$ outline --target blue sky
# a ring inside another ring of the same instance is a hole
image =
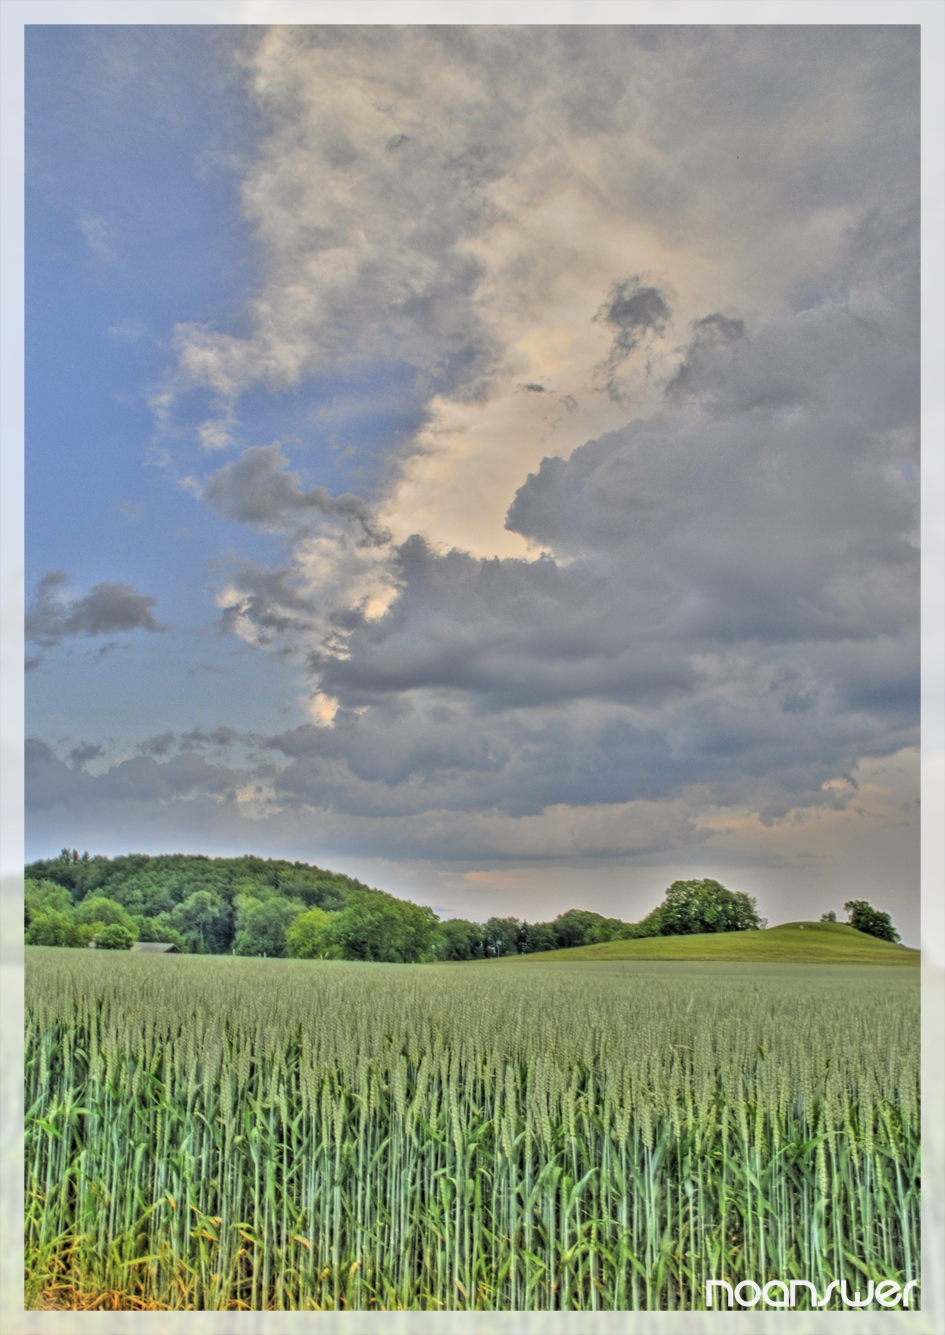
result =
[[[27,42],[27,587],[31,608],[27,852],[177,850],[299,857],[340,868],[453,914],[547,917],[574,903],[637,918],[677,875],[711,875],[755,895],[772,921],[808,916],[867,896],[917,940],[918,41],[914,28],[159,28],[34,26]]]
[[[236,181],[219,160],[220,154],[246,152],[258,129],[244,101],[228,89],[226,43],[216,31],[203,29],[34,26],[28,31],[27,408],[31,444],[27,461],[27,583],[30,588],[50,569],[62,569],[84,589],[113,578],[147,588],[182,635],[190,631],[190,653],[160,637],[135,645],[134,662],[121,662],[123,648],[106,674],[97,670],[103,639],[92,640],[68,661],[68,705],[61,708],[62,679],[40,669],[32,686],[35,717],[72,734],[78,722],[128,739],[149,708],[138,687],[143,657],[161,682],[152,718],[159,722],[180,694],[185,670],[203,661],[229,669],[231,657],[207,631],[208,563],[227,549],[227,534],[195,520],[193,497],[168,482],[148,397],[168,358],[168,332],[181,313],[197,319],[236,310],[254,273],[253,241],[239,215]]]

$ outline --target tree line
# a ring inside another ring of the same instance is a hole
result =
[[[433,910],[396,897],[353,878],[305,863],[255,857],[213,858],[203,855],[126,855],[111,859],[64,848],[58,858],[35,861],[26,867],[25,922],[27,944],[127,949],[136,941],[173,943],[184,953],[405,962],[477,960],[649,936],[753,930],[766,926],[753,898],[708,879],[673,882],[661,903],[639,922],[627,922],[584,909],[569,909],[550,921],[530,922],[513,917],[492,917],[484,923],[455,918],[441,920]]]

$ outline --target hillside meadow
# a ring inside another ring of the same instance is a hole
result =
[[[844,963],[738,960],[585,957],[588,950],[469,964],[396,965],[177,956],[27,948],[27,1304],[100,1293],[115,1307],[183,1310],[679,1310],[705,1307],[705,1281],[809,1279],[822,1295],[833,1279],[909,1282],[919,1275],[919,973],[905,948],[893,947],[905,968],[854,962],[845,928],[820,932],[804,923],[803,942],[832,940]],[[801,940],[800,924],[740,935],[757,942]],[[665,941],[606,943],[640,951]]]
[[[873,938],[846,924],[827,922],[793,922],[762,930],[644,938],[635,940],[616,940],[562,950],[508,958],[531,965],[581,961],[702,961],[724,963],[778,963],[920,967],[920,950]]]

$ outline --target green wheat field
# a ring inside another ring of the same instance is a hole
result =
[[[52,1286],[118,1295],[123,1305],[190,1310],[671,1310],[704,1308],[706,1280],[809,1279],[822,1294],[832,1279],[909,1281],[919,1277],[919,969],[861,962],[837,936],[840,963],[647,959],[650,942],[624,942],[625,958],[529,960],[419,966],[126,954],[35,947],[27,950],[26,1108],[27,1306]],[[906,966],[916,953],[889,947]]]

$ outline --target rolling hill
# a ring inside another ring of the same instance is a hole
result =
[[[825,922],[790,922],[764,930],[623,940],[526,955],[504,957],[504,962],[533,963],[560,961],[668,960],[691,961],[852,964],[916,967],[921,963],[919,950],[873,938],[845,924]]]

